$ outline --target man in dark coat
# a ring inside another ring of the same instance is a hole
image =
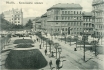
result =
[[[52,60],[51,59],[49,63],[51,70],[52,68]]]
[[[45,56],[47,54],[47,50],[45,48]]]
[[[56,61],[56,68],[59,69],[60,58],[59,60],[59,57]]]

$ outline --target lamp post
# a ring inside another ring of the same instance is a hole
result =
[[[59,58],[60,60],[60,55],[62,51],[62,48],[60,46],[58,49],[59,54]]]
[[[83,33],[84,43],[84,56],[83,57],[85,62],[85,42],[86,38],[85,40],[86,36],[86,33],[88,33],[87,29],[86,31],[85,29]]]
[[[66,43],[66,34],[64,34],[65,38],[65,45]]]
[[[95,51],[95,56],[97,56],[96,51],[96,49],[98,42],[94,40],[93,43],[94,41]],[[97,29],[94,30],[95,38],[96,36]]]
[[[54,47],[56,50],[56,60],[57,58],[57,51],[59,44],[60,43],[54,43]]]
[[[77,44],[78,36],[75,36],[76,44],[76,48],[74,48],[74,51],[77,51]]]

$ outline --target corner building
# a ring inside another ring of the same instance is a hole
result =
[[[4,18],[6,20],[12,23],[13,24],[19,25],[23,25],[23,14],[22,9],[14,9],[7,11],[3,12]]]
[[[92,12],[93,16],[93,20],[92,23],[94,23],[95,27],[94,26],[95,31],[94,29],[95,32],[95,35],[98,37],[103,37],[104,35],[104,30],[103,32],[104,28],[104,0],[93,0],[92,6],[93,8]]]
[[[72,35],[80,35],[80,32],[84,31],[83,30],[83,22],[82,7],[78,4],[73,4],[75,3],[70,4],[68,3],[64,4],[58,3],[60,4],[53,5],[51,8],[47,9],[47,27],[48,33],[53,34],[51,35],[57,34]]]

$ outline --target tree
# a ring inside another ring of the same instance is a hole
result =
[[[33,24],[30,18],[29,20],[25,26],[26,28],[31,29],[33,28]]]
[[[54,43],[54,47],[56,50],[56,59],[57,57],[57,50],[59,46],[59,43]]]

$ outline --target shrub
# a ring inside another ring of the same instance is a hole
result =
[[[25,48],[34,47],[34,45],[30,44],[28,44],[24,43],[26,44],[22,43],[24,44],[19,44],[16,46],[14,47],[19,48]]]
[[[30,39],[18,39],[14,41],[14,44],[26,43],[32,43],[30,44],[35,43]]]
[[[46,60],[42,54],[38,49],[35,49],[31,50],[11,50],[9,54],[8,55],[7,60],[6,58],[6,63],[5,64],[8,69],[39,69],[45,67],[47,65],[47,61]]]

